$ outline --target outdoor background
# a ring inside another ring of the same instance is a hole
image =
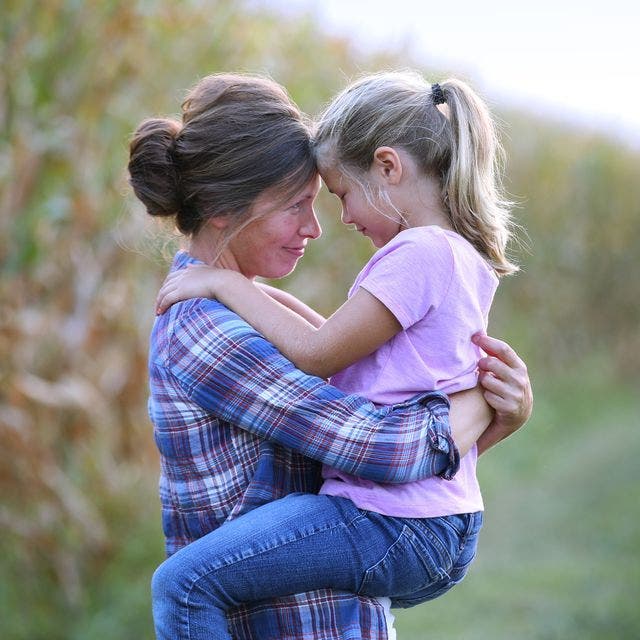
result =
[[[148,587],[152,571],[164,556],[156,487],[158,462],[146,410],[146,356],[155,295],[177,240],[147,220],[130,195],[125,176],[128,136],[141,119],[153,114],[176,114],[184,92],[201,76],[226,69],[267,73],[287,87],[300,106],[312,115],[356,73],[392,67],[417,66],[432,80],[443,79],[444,70],[396,44],[386,49],[356,47],[347,34],[333,35],[303,10],[286,18],[267,3],[234,1],[188,2],[44,0],[39,2],[4,0],[0,21],[0,636],[7,640],[143,640],[153,638]],[[462,586],[433,603],[397,614],[399,639],[591,639],[640,637],[640,464],[640,400],[640,153],[637,145],[528,109],[515,110],[487,96],[501,120],[508,161],[508,189],[520,204],[516,216],[527,232],[513,252],[523,271],[502,282],[491,319],[491,334],[508,339],[528,363],[536,398],[534,414],[527,427],[481,459],[479,469],[487,510],[478,559]],[[343,300],[350,282],[372,251],[369,244],[338,224],[338,207],[324,192],[318,205],[324,234],[283,285],[327,314]]]

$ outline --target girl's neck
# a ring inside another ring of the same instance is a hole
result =
[[[434,225],[447,229],[452,229],[450,219],[442,199],[440,180],[434,176],[426,175],[410,153],[402,149],[396,149],[401,165],[401,179],[394,184],[387,185],[388,194],[396,210],[402,213],[405,228]]]
[[[434,178],[418,177],[399,188],[398,209],[404,213],[407,228],[435,225],[452,231],[452,227],[449,216],[443,204],[439,181]]]

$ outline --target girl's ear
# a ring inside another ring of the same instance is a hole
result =
[[[374,155],[372,169],[377,172],[380,178],[389,185],[396,185],[400,182],[402,175],[402,163],[399,155],[394,148],[386,146],[376,148]]]

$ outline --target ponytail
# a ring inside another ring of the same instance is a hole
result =
[[[442,191],[454,229],[478,248],[488,259],[498,274],[505,275],[516,271],[517,267],[508,260],[505,253],[511,224],[510,203],[504,199],[500,192],[500,172],[503,150],[498,140],[494,124],[486,105],[470,87],[459,80],[450,79],[440,84],[444,97],[453,139],[449,166],[443,177]]]

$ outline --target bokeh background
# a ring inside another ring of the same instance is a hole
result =
[[[324,28],[312,11],[283,12],[281,2],[108,0],[4,0],[0,15],[0,637],[10,640],[152,639],[148,583],[164,554],[156,489],[158,462],[146,410],[146,356],[155,295],[178,239],[171,231],[148,222],[128,190],[125,172],[129,134],[144,116],[177,113],[184,92],[200,77],[215,71],[238,70],[266,73],[285,85],[303,110],[313,114],[356,73],[411,65],[437,81],[449,71],[399,41],[376,47],[359,46],[347,32]],[[519,108],[486,94],[501,121],[508,158],[508,190],[518,200],[517,218],[526,230],[513,252],[523,271],[502,283],[491,320],[491,332],[510,341],[528,363],[537,401],[529,426],[482,458],[479,468],[487,509],[479,557],[465,583],[438,601],[396,614],[399,639],[587,639],[640,637],[640,496],[640,399],[640,153],[634,141],[531,108]],[[351,280],[372,251],[370,245],[339,225],[337,204],[323,192],[318,207],[325,233],[283,285],[327,314],[343,300]]]

